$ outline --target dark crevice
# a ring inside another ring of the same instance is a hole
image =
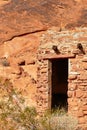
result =
[[[30,32],[26,32],[22,34],[18,34],[13,36],[7,40],[3,41],[6,42],[10,41],[17,37],[20,37],[25,36],[30,34],[39,33],[45,31],[47,31],[47,29],[40,29],[42,30],[38,30]]]

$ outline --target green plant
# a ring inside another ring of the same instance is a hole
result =
[[[10,66],[10,64],[7,59],[2,59],[1,64],[6,67],[9,66]]]
[[[10,81],[6,79],[5,81],[0,84],[0,86],[2,85],[3,87],[0,88],[0,89],[3,88],[3,91],[5,90],[7,93],[3,95],[3,96],[0,100],[0,130],[36,130],[37,123],[36,118],[35,120],[37,114],[35,108],[26,106],[25,101],[22,95],[15,90],[14,90],[12,85]]]

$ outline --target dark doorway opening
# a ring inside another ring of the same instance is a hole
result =
[[[59,109],[64,108],[67,112],[68,108],[67,96],[68,84],[68,58],[63,58],[65,59],[53,59],[52,62],[52,104],[51,104],[52,106],[50,107],[54,108],[58,107]]]

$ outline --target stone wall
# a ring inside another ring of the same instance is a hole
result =
[[[78,117],[79,123],[80,126],[86,129],[87,129],[87,28],[76,28],[75,30],[67,31],[67,30],[59,32],[56,28],[55,32],[54,30],[48,30],[42,37],[41,43],[39,49],[38,48],[37,63],[38,68],[37,71],[37,106],[38,112],[42,113],[44,111],[51,108],[52,84],[51,77],[50,75],[52,74],[51,63],[50,61],[53,59],[66,58],[68,58],[69,63],[68,80],[68,89],[67,93],[68,97],[68,112],[71,113],[77,117]],[[57,53],[52,49],[54,45],[57,46],[58,52],[60,53]]]

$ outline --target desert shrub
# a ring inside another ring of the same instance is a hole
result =
[[[2,65],[6,67],[9,66],[10,66],[10,64],[7,59],[2,59],[1,62]]]
[[[50,113],[50,111],[45,114],[40,120],[40,124],[38,130],[76,130],[78,122],[77,119],[72,116],[67,114],[65,111],[66,110],[60,109],[62,110],[59,109],[55,109],[57,110],[52,110]]]
[[[31,107],[29,107],[29,106],[25,104],[25,101],[21,94],[22,93],[20,93],[15,90],[14,91],[12,84],[8,81],[10,80],[5,80],[5,82],[3,82],[3,85],[1,82],[0,87],[1,85],[0,89],[4,88],[3,89],[4,92],[4,89],[7,93],[2,96],[4,97],[0,98],[0,130],[36,130],[37,123],[36,118],[35,120],[37,114],[35,108]]]

